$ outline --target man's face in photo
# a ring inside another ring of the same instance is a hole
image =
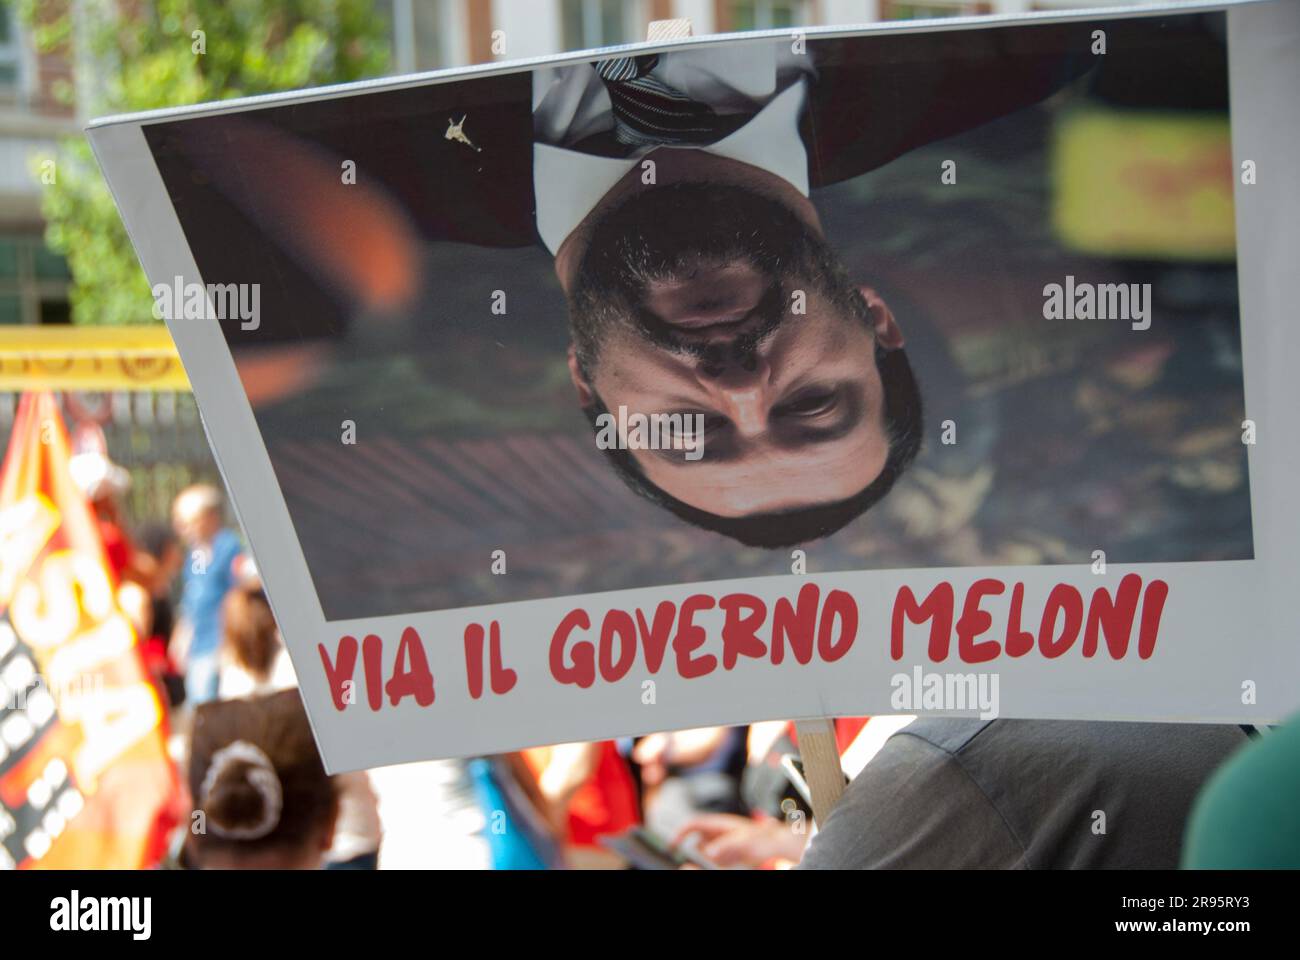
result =
[[[628,451],[648,484],[692,508],[723,519],[785,513],[846,501],[873,485],[889,461],[892,438],[879,359],[903,346],[902,335],[887,307],[870,291],[853,286],[824,240],[784,205],[745,188],[706,183],[680,183],[636,194],[606,214],[595,228],[571,289],[570,308],[574,344],[570,366],[583,405],[616,413],[703,415],[703,455],[689,461],[680,449]]]

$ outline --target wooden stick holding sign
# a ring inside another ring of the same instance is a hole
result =
[[[839,754],[833,720],[828,717],[795,721],[798,744],[805,779],[808,785],[815,823],[821,828],[842,794],[845,786],[845,778]]]

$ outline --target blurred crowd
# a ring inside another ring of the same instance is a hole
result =
[[[99,450],[74,455],[72,475],[94,509],[125,613],[131,618],[168,709],[169,748],[183,784],[170,818],[176,825],[161,866],[175,868],[409,868],[606,869],[964,867],[1053,867],[1300,866],[1300,821],[1293,801],[1300,793],[1300,724],[1262,738],[1253,728],[1224,725],[883,717],[836,719],[830,727],[848,786],[825,823],[815,824],[794,722],[775,721],[534,748],[492,757],[423,762],[329,776],[322,765],[291,663],[255,565],[226,514],[223,492],[211,485],[192,485],[175,496],[169,524],[128,530],[121,505],[130,477]]]
[[[124,611],[129,615],[170,711],[171,751],[187,785],[168,864],[363,869],[385,867],[618,867],[638,858],[642,865],[687,862],[680,846],[708,851],[695,859],[726,865],[788,864],[797,861],[807,836],[807,803],[780,766],[780,757],[797,749],[793,725],[781,722],[654,734],[634,739],[558,745],[487,758],[434,762],[326,777],[296,687],[298,682],[255,565],[227,516],[223,492],[203,483],[183,489],[172,503],[171,522],[129,530],[121,504],[130,476],[103,453],[93,450],[73,457],[72,475],[94,509]],[[866,724],[861,720],[841,723],[850,741]],[[777,828],[766,835],[751,826],[765,820]]]

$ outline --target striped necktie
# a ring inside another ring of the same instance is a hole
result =
[[[652,76],[651,72],[658,62],[658,54],[638,57],[624,57],[595,62],[593,66],[605,85],[611,100],[615,125],[614,136],[619,143],[632,147],[668,145],[706,145],[715,142],[741,125],[748,118],[744,116],[720,116],[708,105],[694,100]]]

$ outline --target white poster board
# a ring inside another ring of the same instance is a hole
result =
[[[1299,253],[1298,6],[1288,3],[1192,4],[1113,11],[712,37],[393,79],[96,121],[88,132],[174,338],[287,644],[329,770],[762,719],[897,713],[1272,723],[1300,703],[1296,614],[1290,605],[1300,518],[1292,503],[1300,436],[1288,428],[1300,342],[1286,289]]]

